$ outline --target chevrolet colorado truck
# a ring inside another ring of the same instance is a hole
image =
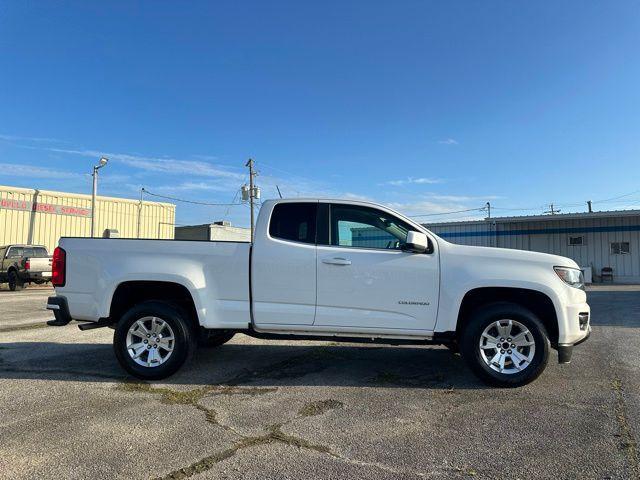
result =
[[[384,206],[361,201],[314,199],[266,200],[258,216],[253,243],[243,242],[62,238],[54,253],[52,282],[57,290],[46,306],[56,313],[54,324],[63,325],[72,319],[87,322],[79,325],[81,330],[108,326],[114,329],[114,350],[119,363],[129,373],[143,379],[160,379],[177,372],[198,344],[221,345],[238,332],[262,339],[307,339],[394,344],[444,344],[461,353],[471,370],[485,382],[498,386],[520,386],[537,378],[546,366],[551,349],[557,350],[559,363],[569,363],[573,347],[590,336],[590,313],[581,272],[573,259],[527,251],[455,245],[442,239],[414,221]]]
[[[31,245],[16,244],[12,245],[0,246],[0,283],[7,282],[11,291],[21,290],[25,283],[35,283],[40,284],[50,281],[52,272],[52,259],[45,246]]]

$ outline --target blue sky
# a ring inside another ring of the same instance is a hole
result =
[[[86,174],[102,153],[112,160],[101,176],[100,193],[137,198],[141,185],[155,193],[206,202],[230,202],[245,179],[245,159],[255,157],[264,198],[274,197],[277,184],[285,196],[313,195],[363,197],[389,204],[408,214],[437,213],[482,207],[489,200],[496,215],[539,213],[552,201],[564,211],[583,211],[586,199],[603,200],[634,192],[619,199],[594,204],[596,209],[640,208],[640,4],[636,2],[474,2],[34,2],[12,1],[0,6],[0,184],[89,193],[90,181]],[[178,203],[177,223],[207,222],[225,217],[237,224],[249,224],[247,207],[201,207]],[[482,218],[484,212],[466,212],[423,219]]]

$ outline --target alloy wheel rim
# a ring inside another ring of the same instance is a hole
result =
[[[535,340],[532,333],[520,322],[510,319],[502,319],[491,323],[484,330],[480,338],[479,345],[480,356],[488,367],[499,373],[509,375],[521,372],[531,364],[535,354]]]
[[[160,317],[148,316],[139,319],[129,328],[126,339],[127,351],[132,360],[138,364],[145,367],[152,368],[159,366],[165,363],[172,354],[175,346],[175,338],[174,333],[170,325]]]

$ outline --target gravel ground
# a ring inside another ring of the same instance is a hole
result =
[[[636,439],[640,418],[639,366],[640,350],[640,288],[615,286],[589,291],[595,327],[591,339],[575,350],[572,365],[557,365],[555,352],[545,373],[535,383],[516,390],[488,389],[469,373],[460,358],[439,347],[381,347],[312,342],[266,342],[239,335],[222,348],[199,351],[190,365],[164,383],[143,384],[123,374],[114,359],[109,328],[80,332],[74,323],[65,327],[42,327],[44,320],[52,316],[42,309],[50,290],[34,289],[19,293],[0,292],[0,478],[195,478],[218,479],[312,478],[316,479],[371,478],[621,479],[640,478]]]

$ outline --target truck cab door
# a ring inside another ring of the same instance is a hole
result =
[[[400,330],[431,331],[435,328],[439,294],[439,267],[437,247],[434,241],[430,239],[430,248],[425,253],[410,253],[403,248],[407,233],[416,228],[387,212],[370,207],[346,204],[331,204],[329,215],[329,233],[326,245],[318,245],[317,264],[317,303],[314,327],[324,327],[339,328],[344,331],[392,333]]]
[[[278,202],[273,206],[266,204],[262,208],[256,229],[260,237],[255,239],[251,257],[251,284],[253,317],[254,325],[272,329],[278,325],[312,325],[315,319],[316,297],[316,228],[318,202]]]

